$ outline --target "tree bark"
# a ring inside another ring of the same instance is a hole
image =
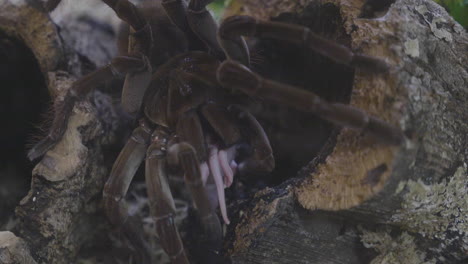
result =
[[[79,102],[74,109],[62,141],[49,151],[36,166],[32,173],[31,188],[27,196],[22,199],[16,210],[17,223],[11,232],[0,232],[0,255],[5,256],[0,258],[0,263],[73,263],[80,249],[85,245],[93,244],[107,226],[100,202],[101,193],[112,162],[105,159],[104,151],[115,141],[115,130],[120,123],[110,97],[96,91],[91,101]],[[0,31],[4,39],[13,39],[32,51],[46,82],[47,91],[56,102],[61,101],[65,92],[76,79],[94,69],[100,62],[109,61],[115,52],[114,37],[108,32],[75,17],[70,17],[59,25],[55,24],[38,1],[16,1],[2,0],[0,4]],[[93,43],[94,47],[83,47],[82,43]],[[38,83],[33,89],[42,89]],[[100,115],[106,112],[107,118]]]
[[[468,178],[467,166],[468,104],[468,34],[441,7],[431,1],[418,0],[414,1],[401,0],[393,1],[385,7],[373,6],[365,12],[363,1],[343,0],[320,1],[324,5],[331,4],[338,7],[353,50],[385,59],[392,67],[392,72],[385,76],[371,75],[356,70],[350,104],[351,104],[402,128],[407,136],[406,142],[398,147],[386,146],[353,131],[342,129],[336,137],[331,136],[319,155],[311,162],[291,181],[257,194],[250,204],[241,210],[242,215],[231,230],[229,253],[236,263],[461,263],[468,258],[467,194]],[[234,11],[270,19],[288,14],[302,15],[308,12],[312,1],[270,1],[245,0],[231,6]]]

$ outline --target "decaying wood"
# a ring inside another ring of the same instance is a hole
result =
[[[33,259],[39,263],[72,263],[81,247],[94,241],[101,230],[107,226],[105,218],[101,214],[100,197],[111,163],[104,160],[103,149],[114,140],[113,131],[118,124],[110,98],[98,93],[93,102],[80,102],[74,109],[66,132],[62,141],[50,151],[37,165],[33,171],[31,189],[27,196],[23,198],[16,210],[16,214],[19,222],[12,231],[18,238],[8,232],[0,232],[0,249],[6,257],[1,259],[0,263],[34,263],[28,261]],[[84,73],[88,72],[95,67],[94,63],[86,58],[91,57],[96,61],[108,61],[111,57],[113,39],[107,38],[105,33],[97,34],[83,34],[84,29],[79,30],[80,35],[74,35],[65,22],[59,28],[51,19],[38,1],[19,1],[0,1],[0,31],[8,37],[18,40],[32,51],[46,80],[50,94],[59,102],[71,83]],[[93,49],[81,50],[79,44],[85,42],[85,38],[96,45]],[[99,110],[108,114],[106,119],[97,118]],[[72,25],[79,25],[75,18],[68,17],[76,22]],[[89,32],[96,29],[89,26]],[[30,248],[30,256],[25,248]]]
[[[259,191],[250,199],[230,202],[231,224],[227,229],[224,252],[235,263],[461,263],[468,259],[468,167],[468,146],[466,141],[468,133],[468,34],[441,7],[428,0],[397,0],[376,17],[359,18],[364,0],[320,0],[321,5],[332,5],[338,8],[348,40],[353,50],[385,59],[394,69],[388,74],[375,76],[356,70],[350,103],[401,127],[409,137],[401,147],[386,146],[367,136],[347,130],[333,132],[319,154],[294,177],[279,185]],[[0,232],[0,259],[10,263],[72,263],[82,247],[98,243],[100,234],[108,232],[109,225],[102,213],[101,192],[113,160],[103,151],[114,139],[114,133],[119,123],[114,115],[115,111],[105,95],[96,94],[92,102],[81,102],[76,106],[64,138],[34,169],[31,189],[16,210],[20,223],[12,232]],[[60,100],[64,90],[78,77],[109,60],[115,49],[110,43],[114,37],[102,33],[90,34],[91,27],[79,27],[63,18],[60,32],[39,3],[25,0],[2,0],[0,4],[0,31],[21,41],[32,50],[47,81],[50,94]],[[265,19],[307,13],[314,0],[237,0],[229,11],[237,13],[241,12]],[[102,119],[101,112],[111,113],[110,118]],[[83,41],[83,37],[90,38],[90,42]],[[24,256],[26,262],[17,259]]]
[[[21,239],[15,236],[13,233],[5,231],[6,232],[0,232],[0,260],[2,264],[13,264],[18,263],[31,264],[35,264],[37,263],[31,256],[28,248],[25,242]]]
[[[393,66],[393,72],[384,76],[371,76],[357,70],[350,103],[401,127],[409,137],[403,146],[395,147],[382,145],[367,137],[345,129],[325,147],[320,155],[301,171],[298,179],[260,194],[252,205],[242,211],[240,222],[232,231],[230,252],[235,263],[367,263],[460,263],[468,258],[467,193],[468,180],[467,163],[468,107],[468,34],[442,8],[431,1],[396,1],[376,18],[359,18],[364,1],[342,0],[320,1],[338,6],[353,49],[385,59]],[[309,1],[278,1],[281,5],[268,1],[261,9],[257,1],[243,0],[241,6],[244,13],[271,18],[287,12],[300,13],[307,12]],[[301,207],[308,209],[304,214]],[[286,187],[288,192],[280,192]]]
[[[30,48],[37,59],[44,76],[47,78],[48,72],[52,72],[58,69],[59,65],[64,59],[64,53],[61,47],[62,43],[57,33],[57,29],[53,22],[49,19],[47,14],[40,11],[42,7],[38,4],[34,5],[28,4],[24,1],[13,2],[11,1],[2,1],[0,4],[0,26],[2,31],[8,35],[15,37],[23,41],[26,46]]]

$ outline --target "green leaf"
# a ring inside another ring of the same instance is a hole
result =
[[[213,14],[216,20],[219,21],[222,16],[223,13],[225,8],[230,1],[231,0],[215,0],[207,6],[208,8]]]
[[[443,6],[449,12],[452,17],[464,27],[468,30],[468,0],[435,0],[435,3],[436,2]]]

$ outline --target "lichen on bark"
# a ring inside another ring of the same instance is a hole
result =
[[[427,184],[420,180],[416,181],[410,180],[401,182],[397,192],[405,192],[401,209],[396,210],[392,216],[391,221],[396,224],[404,226],[408,231],[417,233],[424,237],[440,240],[439,250],[453,245],[462,247],[464,251],[468,252],[468,196],[467,192],[468,182],[468,174],[467,165],[465,164],[457,168],[454,174],[438,183]],[[455,243],[460,240],[460,245]]]
[[[395,237],[392,237],[389,232],[382,231],[380,232],[372,232],[364,230],[361,239],[365,247],[375,249],[379,254],[369,264],[401,264],[406,263],[431,264],[435,264],[437,263],[435,259],[430,259],[428,260],[425,252],[419,249],[415,242],[415,238],[409,234],[405,232]]]

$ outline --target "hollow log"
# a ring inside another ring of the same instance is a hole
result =
[[[468,178],[467,166],[468,104],[468,36],[466,31],[446,13],[444,9],[433,2],[421,0],[373,1],[333,0],[320,2],[324,5],[331,4],[339,8],[344,30],[349,37],[351,49],[385,59],[392,67],[392,71],[385,76],[372,75],[356,70],[349,103],[402,128],[407,136],[405,143],[397,147],[383,145],[365,135],[346,129],[341,129],[336,136],[331,135],[319,154],[291,180],[279,186],[260,192],[241,212],[241,216],[230,232],[229,251],[234,263],[464,263],[468,258],[467,194]],[[310,11],[312,1],[273,1],[243,0],[231,5],[231,10],[268,19],[277,19],[286,16],[303,16]]]
[[[121,124],[115,113],[111,98],[97,91],[90,101],[84,101],[77,104],[74,109],[62,141],[49,151],[35,167],[32,173],[31,186],[29,191],[16,208],[16,217],[11,232],[0,232],[0,263],[74,263],[79,250],[85,245],[93,243],[103,229],[107,228],[106,221],[101,212],[100,196],[112,162],[105,160],[104,152],[115,140],[115,128]],[[0,26],[2,55],[15,54],[19,46],[23,46],[33,54],[32,64],[37,62],[39,74],[43,76],[45,84],[34,83],[29,87],[18,87],[17,94],[25,93],[27,98],[28,89],[34,90],[45,89],[55,103],[60,103],[65,92],[76,79],[94,69],[100,61],[109,61],[115,49],[113,39],[109,32],[76,17],[70,17],[60,25],[56,24],[38,1],[0,1]],[[1,82],[4,89],[13,89],[9,83]],[[97,47],[83,47],[82,43],[93,43]],[[14,118],[14,109],[4,109]],[[107,117],[98,117],[101,112],[107,113]],[[42,133],[36,129],[28,133]],[[26,111],[42,111],[38,108]],[[33,100],[44,100],[44,98],[33,98]],[[4,216],[11,212],[0,212]],[[15,43],[12,45],[3,45],[3,43]],[[11,141],[19,135],[12,135]],[[32,78],[27,75],[20,78]],[[26,68],[25,64],[18,68]],[[39,102],[44,105],[48,102]],[[20,104],[28,102],[15,102]]]
[[[284,144],[284,134],[268,127],[269,117],[260,118],[271,138],[281,170],[275,172],[275,182],[251,195],[229,199],[231,225],[227,226],[223,252],[228,262],[237,263],[464,263],[468,258],[468,164],[468,51],[468,34],[441,7],[428,0],[365,1],[361,0],[236,0],[228,9],[226,15],[242,13],[264,19],[301,23],[312,28],[318,24],[318,31],[358,52],[382,58],[392,67],[388,74],[375,75],[337,65],[301,69],[300,74],[289,74],[288,69],[309,63],[291,65],[285,58],[292,54],[293,58],[307,57],[304,49],[262,40],[250,40],[262,60],[258,69],[305,89],[315,90],[313,78],[303,82],[296,80],[314,75],[330,75],[333,83],[320,93],[328,100],[346,102],[401,128],[407,137],[401,146],[388,146],[371,137],[314,120],[308,126],[322,128],[314,133],[307,125],[299,141],[293,143],[291,135]],[[107,95],[97,92],[87,100],[76,104],[64,139],[40,161],[33,171],[30,191],[16,209],[18,222],[11,232],[0,232],[0,263],[75,263],[83,248],[94,248],[91,254],[94,261],[109,250],[110,225],[103,215],[101,200],[102,189],[117,151],[108,151],[116,142],[116,134],[122,127],[118,112]],[[0,38],[14,39],[30,49],[36,60],[50,95],[58,102],[74,80],[109,60],[115,52],[114,37],[109,28],[66,16],[54,22],[44,10],[41,1],[3,0],[0,4]],[[195,262],[196,257],[191,246],[197,243],[197,237],[190,237],[190,230],[183,230],[189,233],[184,240]],[[277,68],[267,64],[282,61],[286,64]],[[313,151],[300,149],[300,145],[313,146]],[[327,89],[342,85],[337,91]],[[284,162],[288,156],[295,162]]]

